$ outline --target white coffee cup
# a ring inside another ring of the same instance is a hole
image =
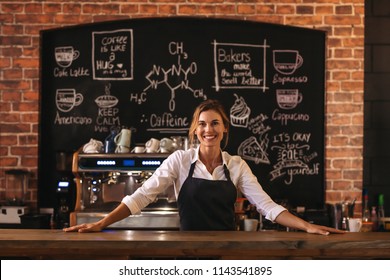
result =
[[[349,227],[349,231],[352,232],[360,232],[362,225],[362,219],[360,218],[349,218],[348,223]]]
[[[143,146],[135,146],[131,152],[134,153],[144,153],[145,151],[145,147]]]
[[[91,138],[90,141],[83,146],[83,152],[86,153],[101,153],[103,148],[103,144],[102,142]]]
[[[160,152],[163,153],[170,153],[174,151],[175,150],[174,141],[172,139],[168,138],[164,138],[160,140]]]
[[[245,219],[244,222],[244,230],[247,231],[257,231],[258,226],[259,222],[257,219]]]
[[[119,133],[115,136],[114,141],[115,142],[117,146],[115,152],[116,153],[126,153],[130,152],[131,136],[131,130],[129,129],[123,128],[120,133]]]
[[[159,152],[160,142],[158,139],[152,138],[145,143],[145,147],[146,153],[155,153]]]

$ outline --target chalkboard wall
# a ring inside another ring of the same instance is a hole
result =
[[[194,107],[205,99],[218,99],[224,104],[230,117],[231,125],[228,152],[241,155],[248,163],[265,190],[276,200],[287,199],[292,206],[304,206],[317,209],[324,207],[324,92],[325,32],[316,30],[255,22],[221,19],[191,18],[144,18],[75,26],[41,31],[41,100],[39,186],[39,207],[52,207],[55,199],[55,186],[60,174],[56,170],[56,155],[59,151],[72,152],[78,149],[92,138],[103,141],[113,126],[133,127],[132,143],[145,143],[150,137],[161,138],[177,135],[186,136]]]

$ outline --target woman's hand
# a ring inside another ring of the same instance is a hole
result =
[[[320,225],[312,224],[309,223],[306,230],[307,233],[311,233],[324,235],[328,235],[331,233],[346,233],[346,231],[341,230],[334,228]]]
[[[98,232],[102,231],[103,228],[97,223],[86,223],[78,225],[62,229],[64,230],[62,231],[69,232],[78,232],[82,233],[91,232]]]
[[[82,233],[87,232],[99,232],[110,225],[125,218],[126,217],[127,217],[132,214],[131,213],[129,209],[124,203],[120,203],[120,205],[115,208],[115,209],[102,219],[94,223],[89,223],[81,224],[66,228],[62,229],[66,232],[78,232]]]

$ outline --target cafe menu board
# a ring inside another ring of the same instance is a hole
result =
[[[277,201],[288,200],[290,207],[302,206],[313,209],[324,208],[324,98],[325,32],[316,30],[256,22],[221,19],[191,18],[143,18],[74,26],[41,31],[41,110],[40,151],[40,187],[39,202],[42,207],[50,203],[54,185],[57,178],[55,156],[58,151],[74,152],[92,139],[104,142],[113,127],[130,127],[132,132],[131,144],[145,143],[148,139],[187,135],[193,110],[199,103],[207,99],[218,99],[223,103],[230,118],[230,131],[227,151],[245,159],[265,190]]]

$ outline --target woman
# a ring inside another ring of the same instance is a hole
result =
[[[221,150],[221,142],[226,147],[228,139],[229,121],[222,105],[217,100],[207,100],[200,104],[195,110],[189,132],[190,143],[195,141],[195,135],[200,144],[197,148],[192,148],[186,151],[180,150],[175,152],[169,156],[153,174],[137,191],[123,199],[120,205],[104,218],[97,222],[78,225],[64,229],[64,231],[92,232],[100,231],[106,227],[133,214],[137,214],[169,186],[174,185],[179,210],[181,230],[235,230],[235,220],[234,205],[239,190],[250,201],[265,218],[284,226],[312,233],[327,235],[331,233],[342,233],[342,231],[332,228],[309,223],[291,214],[283,207],[277,204],[265,193],[245,161],[240,156],[233,156]]]

